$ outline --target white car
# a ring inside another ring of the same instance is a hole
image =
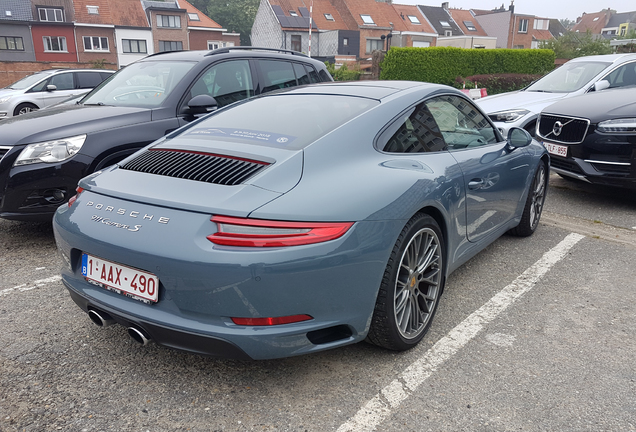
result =
[[[98,70],[90,69],[57,69],[41,71],[28,76],[0,90],[0,119],[19,115],[55,104],[76,95],[84,94],[112,75],[115,71],[102,69]]]
[[[485,97],[476,101],[505,136],[508,130],[513,127],[520,127],[535,135],[537,117],[544,108],[556,101],[561,99],[579,95],[592,91],[598,91],[608,88],[636,85],[636,54],[616,54],[581,57],[573,59],[522,90]]]

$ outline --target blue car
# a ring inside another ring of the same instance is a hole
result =
[[[547,190],[549,162],[548,152],[523,129],[513,127],[505,140],[486,115],[458,90],[445,86],[415,82],[383,81],[321,84],[267,94],[220,109],[155,142],[117,164],[82,179],[75,196],[54,214],[55,239],[65,263],[61,276],[73,299],[100,327],[116,323],[126,326],[131,337],[142,345],[152,341],[164,346],[206,355],[244,359],[269,359],[312,353],[365,340],[393,351],[414,348],[430,326],[448,275],[504,233],[529,237],[537,228]]]

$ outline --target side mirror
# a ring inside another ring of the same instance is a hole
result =
[[[593,87],[594,89],[594,91],[600,91],[606,89],[610,87],[610,85],[609,81],[605,80],[601,80],[596,82],[595,82]]]
[[[513,127],[508,131],[507,140],[508,146],[512,148],[516,148],[528,146],[532,141],[532,136],[524,129],[517,127]]]
[[[46,91],[51,92],[57,90],[57,89],[56,85],[50,84],[46,86]]]
[[[188,106],[187,113],[192,114],[200,114],[212,112],[218,108],[218,104],[216,100],[211,96],[207,94],[202,94],[194,97],[188,102]]]

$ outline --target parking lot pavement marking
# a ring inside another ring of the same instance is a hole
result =
[[[447,360],[449,359],[480,332],[484,326],[492,321],[517,299],[532,289],[541,278],[557,263],[566,256],[569,250],[585,236],[575,233],[571,233],[563,240],[512,282],[464,320],[408,367],[394,380],[369,401],[350,419],[339,427],[337,432],[352,432],[373,431],[383,421],[429,377]]]
[[[61,281],[61,276],[58,275],[36,281],[34,281],[32,285],[24,284],[20,285],[10,288],[0,290],[0,298],[16,291],[20,292],[29,291],[33,289],[38,288],[53,283]]]

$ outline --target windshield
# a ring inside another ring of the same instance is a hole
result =
[[[26,89],[30,87],[53,73],[51,70],[47,72],[38,72],[34,74],[28,76],[12,84],[7,87],[8,88],[16,90],[21,90]]]
[[[569,62],[555,70],[528,87],[526,91],[562,93],[574,92],[580,89],[593,78],[610,65],[610,63],[598,62],[582,62]]]
[[[367,98],[329,95],[303,94],[286,95],[282,94],[259,98],[240,104],[211,116],[192,127],[185,130],[180,136],[187,138],[198,138],[212,141],[217,140],[243,142],[287,149],[301,149],[355,117],[379,104],[377,100]]]
[[[106,82],[83,100],[82,104],[95,105],[128,106],[154,108],[161,104],[186,74],[196,63],[188,62],[146,61],[129,65],[112,76],[110,80]]]

